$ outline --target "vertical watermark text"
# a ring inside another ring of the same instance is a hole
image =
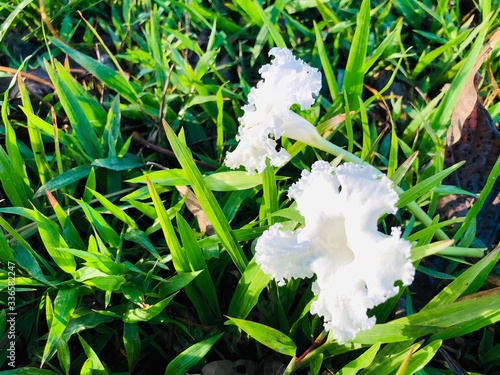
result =
[[[8,270],[8,284],[7,291],[8,295],[7,308],[7,337],[8,341],[7,358],[8,361],[7,364],[10,367],[15,368],[16,364],[16,318],[17,314],[16,309],[16,268],[15,263],[9,261],[7,266]]]

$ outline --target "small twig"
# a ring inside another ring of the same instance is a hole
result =
[[[173,158],[177,158],[174,152],[156,145],[148,141],[141,136],[139,132],[135,131],[132,134],[132,140],[136,143],[138,143],[157,152],[161,153]],[[216,168],[212,165],[202,161],[194,160],[196,164],[201,167],[208,169],[213,170]]]
[[[31,80],[39,83],[51,88],[53,90],[55,90],[55,88],[50,81],[45,80],[30,73],[25,72],[15,69],[3,66],[0,66],[0,71],[6,72],[6,73],[14,75],[17,73],[18,74],[23,78]]]
[[[56,30],[53,26],[45,10],[44,0],[40,0],[40,11],[42,20],[49,30],[52,35],[57,39],[65,44],[67,44],[60,36]]]

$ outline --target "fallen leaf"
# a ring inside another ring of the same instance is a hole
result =
[[[500,133],[477,93],[478,86],[481,81],[481,77],[477,71],[500,38],[500,32],[496,32],[488,45],[482,52],[468,78],[454,110],[445,143],[445,168],[465,159],[466,164],[445,179],[442,183],[456,186],[473,193],[480,194],[500,153]],[[488,247],[497,244],[500,239],[500,180],[497,180],[476,219],[476,237]],[[442,216],[447,219],[465,216],[477,198],[455,194],[444,197],[439,201],[438,209]]]
[[[177,189],[182,197],[186,196],[185,204],[189,211],[194,215],[197,220],[200,230],[207,235],[211,235],[215,234],[214,229],[210,221],[205,213],[202,209],[200,204],[196,196],[192,190],[185,186],[176,186]]]

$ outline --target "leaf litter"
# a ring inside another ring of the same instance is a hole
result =
[[[445,168],[463,160],[467,161],[464,165],[445,179],[442,183],[456,186],[475,194],[481,194],[491,172],[500,154],[500,132],[478,94],[478,88],[482,78],[477,71],[491,52],[494,46],[500,38],[500,31],[496,31],[478,58],[469,76],[455,107],[445,141]],[[476,218],[476,237],[486,246],[495,246],[500,240],[500,180],[497,179]],[[459,194],[452,194],[440,199],[438,208],[442,216],[447,219],[465,216],[471,207],[477,200],[476,198]]]

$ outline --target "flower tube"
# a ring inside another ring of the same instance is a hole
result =
[[[309,109],[314,102],[314,96],[318,95],[321,87],[321,73],[315,68],[310,67],[301,60],[295,58],[288,49],[272,48],[268,54],[274,56],[271,63],[263,66],[259,71],[262,77],[256,87],[252,88],[248,98],[249,104],[243,107],[244,114],[240,119],[239,135],[237,137],[239,143],[235,150],[227,154],[225,164],[233,169],[244,166],[249,174],[261,173],[266,165],[266,158],[269,158],[271,166],[282,167],[291,157],[285,149],[277,150],[277,140],[282,136],[304,141],[321,138],[313,125],[289,109],[294,104],[299,104],[302,110]]]
[[[392,228],[390,236],[377,231],[377,220],[383,214],[396,212],[397,193],[392,189],[390,180],[385,176],[378,174],[371,168],[350,163],[335,168],[322,160],[313,164],[311,172],[303,171],[300,180],[291,186],[288,196],[296,201],[298,209],[305,219],[305,226],[295,231],[283,231],[280,224],[272,225],[259,239],[256,246],[256,261],[262,269],[281,285],[290,279],[316,276],[312,289],[317,299],[311,304],[311,312],[323,316],[325,329],[331,332],[339,344],[352,340],[360,330],[371,329],[375,323],[375,317],[368,318],[367,310],[396,295],[398,290],[394,283],[400,279],[405,286],[411,284],[415,271],[410,259],[410,243],[402,238],[400,228]]]

